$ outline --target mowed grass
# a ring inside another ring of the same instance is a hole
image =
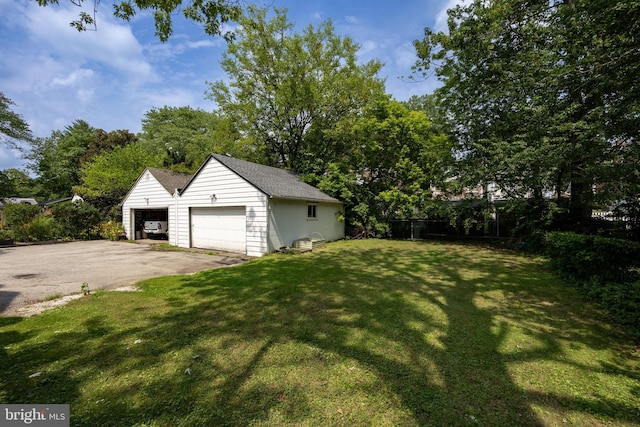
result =
[[[0,318],[0,403],[70,403],[72,425],[99,426],[279,426],[283,425],[494,426],[640,426],[640,351],[594,307],[547,272],[541,259],[473,245],[368,240],[336,242],[314,253],[267,256],[237,267],[144,281],[143,292],[100,292],[34,318]]]

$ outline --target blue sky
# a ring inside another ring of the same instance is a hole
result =
[[[187,105],[209,111],[216,109],[214,102],[205,98],[206,83],[228,78],[218,65],[226,46],[224,39],[208,37],[197,24],[176,17],[173,37],[164,44],[155,37],[152,18],[144,13],[128,23],[112,18],[112,1],[101,1],[97,17],[97,31],[79,33],[68,25],[80,11],[67,0],[60,0],[60,6],[39,7],[34,0],[0,0],[0,91],[16,103],[12,110],[22,115],[36,136],[45,137],[81,118],[94,127],[106,130],[126,129],[135,133],[139,132],[144,114],[154,107]],[[420,82],[410,82],[400,77],[410,75],[410,69],[416,59],[412,41],[421,37],[426,26],[439,30],[446,27],[446,10],[463,0],[324,0],[269,0],[258,4],[288,8],[287,18],[296,24],[296,30],[331,19],[338,35],[350,37],[361,46],[358,56],[362,63],[375,58],[385,63],[379,77],[386,78],[386,91],[398,100],[431,92],[439,84],[434,77]],[[18,151],[0,148],[0,170],[25,166]]]

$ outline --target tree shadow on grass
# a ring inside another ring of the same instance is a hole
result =
[[[380,243],[369,249],[344,247],[301,256],[270,257],[237,268],[217,270],[179,278],[180,285],[165,289],[163,282],[148,282],[144,308],[123,327],[116,327],[118,311],[105,309],[105,315],[86,317],[82,325],[0,355],[3,366],[13,366],[13,371],[0,373],[6,402],[71,403],[73,425],[154,425],[351,424],[490,425],[544,425],[531,406],[558,406],[559,410],[582,411],[620,422],[635,422],[636,410],[606,399],[590,400],[528,389],[515,382],[508,365],[539,360],[565,360],[560,339],[591,347],[607,346],[606,331],[596,330],[597,323],[580,311],[579,306],[561,302],[567,297],[545,274],[531,275],[532,267],[516,257],[497,258],[489,251],[462,251],[458,246],[436,244],[394,245]],[[504,350],[514,324],[523,329],[536,346]],[[117,296],[108,296],[101,302],[118,306]],[[45,370],[46,376],[27,378],[35,370]],[[624,376],[628,369],[622,363],[615,367]],[[10,336],[17,343],[25,337]],[[586,371],[592,366],[575,366]]]

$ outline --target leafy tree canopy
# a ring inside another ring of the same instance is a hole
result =
[[[15,168],[11,168],[1,171],[0,172],[0,198],[13,197],[33,197],[36,193],[36,187],[35,180],[29,176],[26,172]]]
[[[82,174],[81,169],[83,165],[90,163],[98,155],[110,152],[115,149],[129,145],[137,140],[135,135],[125,130],[120,130],[108,132],[91,127],[88,123],[82,120],[78,120],[61,131],[53,131],[50,137],[33,140],[31,152],[25,157],[30,161],[30,167],[38,176],[37,181],[40,185],[40,193],[38,194],[41,198],[50,199],[69,197],[73,191],[73,187],[79,184]]]
[[[6,174],[6,171],[0,171],[0,199],[7,197],[12,196],[15,190],[13,184],[10,179]]]
[[[229,154],[239,158],[246,158],[248,154],[240,140],[240,136],[234,127],[231,121],[217,114],[189,107],[165,107],[153,109],[146,113],[143,123],[143,130],[140,136],[141,142],[156,152],[164,155],[164,162],[163,167],[176,169],[180,167],[183,172],[194,172],[203,162],[207,156],[213,152]]]
[[[80,160],[87,149],[96,137],[96,130],[83,120],[76,120],[73,124],[68,126],[62,131],[53,131],[50,137],[33,140],[31,151],[26,157],[30,162],[30,168],[37,174],[43,190],[39,196],[48,199],[53,199],[70,196],[74,185],[78,185],[80,178]]]
[[[347,226],[353,236],[383,236],[389,234],[389,220],[410,218],[420,214],[429,203],[431,196],[431,187],[442,182],[453,160],[451,143],[446,136],[434,131],[428,118],[424,112],[407,110],[400,102],[384,100],[374,103],[367,107],[362,116],[341,127],[343,139],[351,142],[347,149],[341,153],[341,157],[330,162],[326,171],[318,175],[306,175],[306,179],[317,184],[323,190],[345,202]]]
[[[10,148],[18,148],[18,146],[15,142],[15,140],[22,141],[31,141],[32,135],[28,125],[20,115],[12,111],[12,106],[15,105],[13,101],[0,92],[0,144],[4,144]]]
[[[378,60],[359,65],[356,56],[359,46],[348,37],[342,38],[335,35],[333,26],[329,20],[316,27],[308,26],[302,34],[294,33],[292,23],[288,21],[285,9],[275,9],[275,16],[267,21],[267,10],[249,6],[246,17],[240,20],[241,27],[235,40],[230,43],[221,64],[229,76],[230,84],[220,81],[210,84],[209,97],[216,101],[222,113],[234,123],[245,139],[254,145],[255,152],[264,156],[262,162],[300,171],[305,168],[305,159],[323,157],[319,154],[325,139],[317,137],[346,117],[359,113],[372,101],[384,97],[384,82],[376,76],[381,66]]]
[[[177,12],[181,12],[184,17],[203,26],[205,33],[212,36],[222,35],[225,39],[230,40],[233,36],[231,32],[223,33],[223,24],[230,22],[237,21],[243,12],[239,1],[229,0],[190,0],[186,3],[182,0],[121,0],[113,3],[113,15],[125,21],[129,21],[141,12],[150,12],[153,16],[155,24],[156,35],[162,42],[166,42],[173,33],[173,20]],[[80,31],[85,31],[89,29],[98,29],[95,14],[101,0],[93,0],[93,13],[80,12],[77,20],[72,21],[70,25]],[[36,0],[40,6],[48,6],[54,4],[59,4],[60,0]],[[73,4],[79,7],[84,6],[85,0],[68,0]]]
[[[163,153],[155,153],[151,151],[141,143],[134,143],[128,145],[116,147],[111,151],[101,153],[94,157],[92,161],[84,164],[81,169],[81,183],[73,187],[75,192],[83,196],[109,198],[119,202],[131,187],[145,167],[163,167]]]
[[[408,109],[414,111],[421,111],[427,114],[432,123],[432,126],[440,132],[446,132],[446,125],[443,121],[443,117],[441,115],[441,111],[438,107],[438,100],[434,94],[427,94],[423,95],[413,95],[406,101],[401,103]]]
[[[568,211],[573,222],[589,219],[594,202],[593,187],[621,177],[612,174],[616,159],[623,153],[638,152],[628,148],[637,144],[640,125],[640,84],[636,77],[640,72],[639,28],[640,1],[634,0],[509,0],[491,1],[475,0],[450,10],[448,34],[425,30],[425,39],[414,42],[420,59],[416,66],[418,73],[433,67],[445,85],[435,93],[447,128],[459,143],[459,155],[462,159],[460,176],[471,185],[493,181],[511,195],[531,195],[541,201],[546,192],[553,192],[559,202],[566,189],[571,189]]]
[[[80,164],[82,165],[92,160],[96,156],[102,153],[111,151],[119,147],[123,147],[136,142],[138,139],[136,135],[126,130],[119,130],[108,132],[98,128],[95,133],[95,138],[91,141],[80,159]]]

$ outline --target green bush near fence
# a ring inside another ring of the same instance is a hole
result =
[[[552,232],[545,235],[545,243],[546,253],[550,260],[551,267],[569,280],[575,282],[591,281],[601,283],[609,281],[623,282],[635,280],[637,275],[635,268],[640,266],[640,243],[626,240],[579,234],[568,232]]]
[[[614,320],[632,329],[633,332],[640,340],[640,243],[626,240],[564,232],[553,232],[546,235],[544,241],[550,267],[565,279],[602,306]]]

